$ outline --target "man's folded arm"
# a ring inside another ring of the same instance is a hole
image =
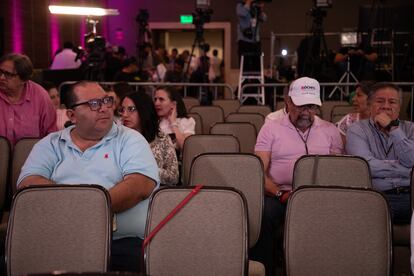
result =
[[[21,189],[29,186],[36,185],[36,186],[41,185],[46,185],[55,184],[53,181],[42,176],[38,175],[31,175],[26,177],[20,182],[19,186],[18,184],[18,189]]]
[[[156,186],[156,182],[152,179],[144,175],[137,173],[126,175],[122,181],[118,183],[109,190],[110,198],[111,198],[112,208],[115,213],[122,212],[129,209],[133,207],[143,200],[149,197]]]

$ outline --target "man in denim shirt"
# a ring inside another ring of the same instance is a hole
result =
[[[263,11],[264,1],[244,0],[242,2],[238,3],[236,8],[238,20],[237,35],[239,59],[243,54],[245,56],[244,71],[259,71],[260,69],[259,57],[261,53],[261,46],[259,30],[259,23],[267,20],[267,16]]]
[[[411,170],[414,165],[414,124],[411,122],[398,120],[399,116],[401,104],[401,100],[398,87],[389,83],[377,83],[372,87],[368,98],[368,102],[371,114],[370,119],[360,121],[353,124],[348,130],[346,148],[348,154],[360,156],[367,160],[370,166],[373,186],[376,190],[383,192],[389,201],[394,223],[401,224],[409,223],[411,218],[410,193],[410,174]]]

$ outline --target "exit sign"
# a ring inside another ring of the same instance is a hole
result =
[[[181,15],[180,18],[180,23],[183,24],[192,24],[193,22],[193,16],[191,15]]]

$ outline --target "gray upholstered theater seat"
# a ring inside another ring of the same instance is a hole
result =
[[[288,201],[285,228],[285,258],[287,275],[303,276],[316,275],[324,276],[333,275],[358,275],[371,276],[390,275],[392,260],[392,240],[391,219],[388,205],[386,199],[381,193],[367,189],[320,186],[304,186],[294,191]]]
[[[178,275],[182,276],[205,275],[221,275],[232,276],[247,275],[248,271],[247,255],[248,251],[248,228],[247,205],[245,200],[241,193],[231,188],[206,188],[202,189],[174,216],[164,226],[154,237],[145,248],[145,261],[146,273],[153,276],[164,275]],[[147,220],[146,237],[186,196],[192,192],[193,187],[178,188],[164,188],[154,192],[151,198]]]

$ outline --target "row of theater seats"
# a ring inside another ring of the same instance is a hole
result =
[[[263,166],[259,158],[251,154],[237,153],[204,153],[194,158],[189,172],[188,186],[162,189],[154,193],[151,200],[147,221],[146,238],[163,219],[189,194],[195,194],[181,210],[158,232],[145,249],[145,264],[148,275],[264,275],[263,265],[248,260],[248,248],[255,244],[259,236],[263,210],[264,182]],[[392,238],[391,221],[386,200],[381,194],[370,189],[371,185],[368,164],[361,158],[346,156],[305,156],[297,161],[294,172],[294,191],[288,203],[284,239],[285,269],[287,275],[390,275],[392,270]],[[13,203],[7,243],[8,275],[22,275],[57,270],[78,272],[87,271],[106,271],[110,244],[111,215],[107,193],[99,187],[84,186],[32,187],[17,194]],[[198,193],[192,191],[195,185],[205,185]],[[349,167],[354,173],[335,169]],[[86,261],[83,256],[95,256]]]
[[[0,136],[0,200],[1,220],[2,222],[7,221],[7,215],[5,218],[4,210],[7,209],[6,203],[10,202],[11,198],[16,192],[16,183],[22,167],[34,144],[40,139],[36,138],[25,138],[17,142],[12,152],[9,141],[5,138]]]
[[[247,105],[241,106],[239,100],[223,99],[221,100],[213,100],[212,106],[216,106],[221,108],[224,114],[223,118],[225,118],[231,113],[259,113],[265,117],[272,112],[269,106],[253,105]],[[349,113],[355,112],[354,107],[345,101],[324,101],[320,110],[318,114],[323,119],[334,123],[338,121],[344,116]],[[183,100],[186,107],[188,111],[193,112],[191,109],[196,106],[198,106],[201,104],[197,98],[189,97],[185,97]],[[286,107],[283,101],[277,103],[276,110]],[[222,112],[212,109],[212,112],[220,113]],[[214,116],[214,118],[220,118],[220,114]]]
[[[368,164],[362,158],[345,156],[328,156],[321,158],[302,158],[300,164],[300,169],[295,169],[294,182],[293,184],[295,188],[301,185],[312,183],[319,185],[335,185],[349,187],[371,188],[371,179]],[[184,144],[182,166],[182,182],[184,186],[190,183],[190,169],[194,159],[201,154],[206,153],[215,153],[219,155],[224,152],[239,153],[237,138],[227,135],[193,135],[188,138]],[[398,273],[410,273],[410,225],[394,225],[393,229],[394,271]],[[237,161],[233,162],[229,159],[231,166],[228,170],[227,174],[237,174],[241,171],[237,166]]]
[[[249,238],[251,247],[256,242],[258,233],[260,229],[261,210],[263,202],[263,171],[260,160],[253,155],[240,153],[240,146],[236,137],[229,135],[195,135],[189,137],[184,144],[183,155],[183,185],[190,185],[201,184],[211,186],[223,185],[237,188],[246,196],[248,205],[250,231]],[[318,157],[305,157],[299,160],[295,167],[294,182],[293,184],[295,188],[302,185],[315,184],[323,186],[328,185],[336,185],[348,187],[360,187],[370,189],[371,185],[368,165],[361,158],[341,156],[320,156]],[[12,160],[15,178],[9,183],[14,183],[20,169],[35,140],[29,139],[17,143]],[[402,232],[407,236],[402,243],[399,232],[394,226],[394,251],[397,256],[396,248],[398,247],[409,254],[409,225]],[[399,261],[409,266],[409,259],[394,258],[395,268]],[[260,190],[261,194],[253,193],[248,190],[255,187]],[[249,266],[260,272],[261,268],[257,264]],[[252,206],[259,206],[260,214],[254,211]],[[256,160],[256,166],[247,160]],[[0,165],[10,163],[3,161],[11,158],[5,158]],[[0,152],[8,152],[6,149]],[[257,176],[256,180],[251,178]],[[8,156],[2,154],[1,157]]]
[[[189,116],[193,117],[196,121],[196,126],[199,119],[196,117],[200,117],[201,121],[201,130],[196,128],[196,134],[209,134],[211,128],[215,123],[230,122],[248,122],[252,123],[255,127],[257,132],[259,132],[265,120],[265,116],[260,112],[260,109],[270,109],[266,106],[250,106],[256,109],[248,109],[247,113],[245,108],[241,108],[235,112],[228,113],[227,116],[222,107],[212,105],[214,106],[193,106],[189,108]]]
[[[257,136],[265,121],[265,116],[271,112],[270,108],[267,106],[241,106],[237,100],[219,100],[213,101],[213,106],[207,106],[191,105],[199,103],[197,98],[187,98],[187,104],[189,111],[188,115],[194,119],[196,123],[195,134],[227,134],[232,135],[238,138],[241,146],[241,152],[250,153],[254,153],[254,149]],[[336,114],[338,121],[349,110],[352,106],[334,106],[338,112]]]

